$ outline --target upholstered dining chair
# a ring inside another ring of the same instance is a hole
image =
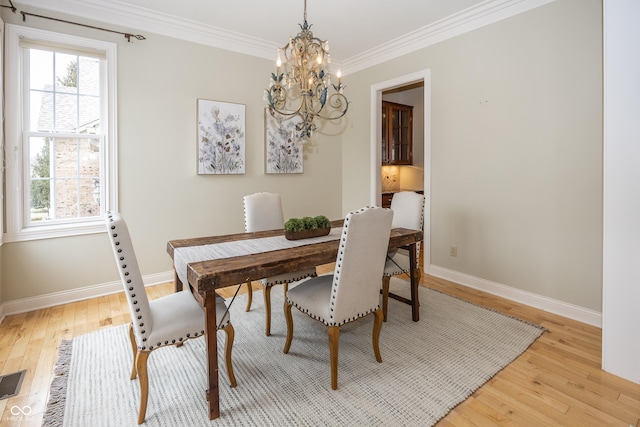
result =
[[[248,232],[264,231],[268,230],[281,229],[284,227],[284,219],[281,198],[280,194],[265,192],[258,192],[244,197],[244,207],[245,229]],[[265,311],[265,334],[270,337],[271,313],[271,299],[270,295],[271,289],[274,285],[283,284],[285,296],[288,289],[288,284],[302,279],[306,277],[316,277],[316,272],[314,268],[261,279],[260,282],[263,287],[263,292]],[[252,286],[251,282],[246,282],[248,295],[246,311],[250,310],[252,303]]]
[[[392,227],[399,227],[416,230],[422,230],[424,219],[424,204],[425,200],[424,195],[410,191],[403,191],[395,194],[392,199],[390,208],[394,213]],[[410,274],[410,261],[407,249],[399,249],[389,252],[386,261],[382,281],[382,307],[385,322],[387,318],[388,302],[390,294],[389,289],[391,276],[405,274]],[[420,242],[416,246],[416,257],[417,263],[420,258]],[[391,294],[392,297],[404,300],[395,295]],[[417,268],[418,274],[421,274],[419,268]],[[417,280],[421,279],[417,276]]]
[[[331,385],[334,390],[338,388],[338,347],[340,326],[374,312],[375,317],[372,338],[373,349],[376,360],[382,362],[379,347],[379,338],[383,320],[382,311],[380,307],[380,280],[383,270],[388,247],[393,213],[390,209],[378,207],[367,207],[347,215],[344,222],[342,234],[333,274],[327,274],[312,278],[305,279],[287,292],[284,309],[287,326],[287,337],[283,352],[288,353],[292,342],[293,334],[293,319],[290,307],[294,306],[302,312],[326,325],[328,333],[331,371]]]
[[[129,329],[129,335],[133,356],[133,363],[130,380],[140,377],[140,400],[138,424],[144,423],[148,398],[148,383],[147,360],[151,352],[160,348],[172,345],[181,346],[186,340],[204,335],[205,329],[204,311],[188,289],[152,300],[148,300],[128,229],[124,220],[120,214],[115,212],[107,212],[106,225],[121,280],[123,284],[132,319]],[[236,386],[231,357],[234,338],[234,331],[224,299],[219,297],[216,308],[218,328],[226,332],[225,359],[227,372],[231,388]]]

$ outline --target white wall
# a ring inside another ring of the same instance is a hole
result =
[[[600,0],[559,0],[351,75],[352,105],[350,121],[361,125],[349,127],[343,135],[343,211],[367,202],[370,181],[365,179],[370,157],[370,130],[369,119],[371,86],[425,69],[431,73],[431,264],[441,270],[499,285],[596,313],[602,309],[602,13]],[[458,246],[458,257],[448,256],[451,244]]]
[[[640,383],[640,250],[640,52],[637,45],[640,40],[640,3],[636,0],[604,0],[604,115],[604,253],[603,276],[603,369],[632,381]]]

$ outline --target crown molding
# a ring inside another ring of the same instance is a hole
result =
[[[237,33],[167,14],[125,4],[116,0],[111,0],[107,6],[102,2],[95,0],[25,0],[30,6],[67,14],[71,14],[93,20],[100,16],[99,21],[123,27],[135,28],[134,32],[145,31],[240,53],[265,59],[273,60],[273,53],[280,46],[275,43]],[[556,0],[488,0],[479,4],[378,46],[349,59],[339,61],[334,58],[332,68],[338,66],[342,68],[344,74],[350,74],[421,49],[434,44],[544,5]]]
[[[279,45],[271,42],[186,19],[180,18],[173,15],[125,4],[116,0],[110,0],[108,6],[101,2],[94,0],[26,0],[29,7],[35,7],[69,15],[77,16],[126,28],[131,32],[136,33],[144,31],[249,55],[272,60]]]
[[[344,61],[342,66],[344,74],[350,74],[416,51],[443,41],[488,25],[555,1],[556,0],[489,0],[440,20],[371,49]]]

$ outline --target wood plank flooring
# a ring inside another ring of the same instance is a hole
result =
[[[601,329],[519,304],[428,275],[423,275],[423,285],[543,326],[548,330],[522,355],[442,419],[436,426],[483,426],[506,425],[539,426],[640,426],[640,385],[601,371]],[[0,426],[40,426],[45,408],[60,341],[103,328],[126,323],[130,320],[125,295],[121,293],[5,317],[0,327],[0,375],[28,369],[19,396],[0,401]],[[148,287],[149,298],[156,298],[173,292],[173,283]],[[15,408],[30,412],[27,416]],[[262,298],[258,291],[253,298]],[[255,285],[255,290],[261,290],[261,286]]]

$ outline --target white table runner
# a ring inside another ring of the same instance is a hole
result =
[[[174,267],[180,281],[186,286],[188,282],[187,279],[187,265],[194,262],[240,256],[273,251],[301,246],[333,240],[341,239],[342,227],[336,227],[331,229],[328,235],[318,237],[296,240],[287,240],[283,235],[264,238],[241,240],[231,242],[176,248],[174,250]]]

